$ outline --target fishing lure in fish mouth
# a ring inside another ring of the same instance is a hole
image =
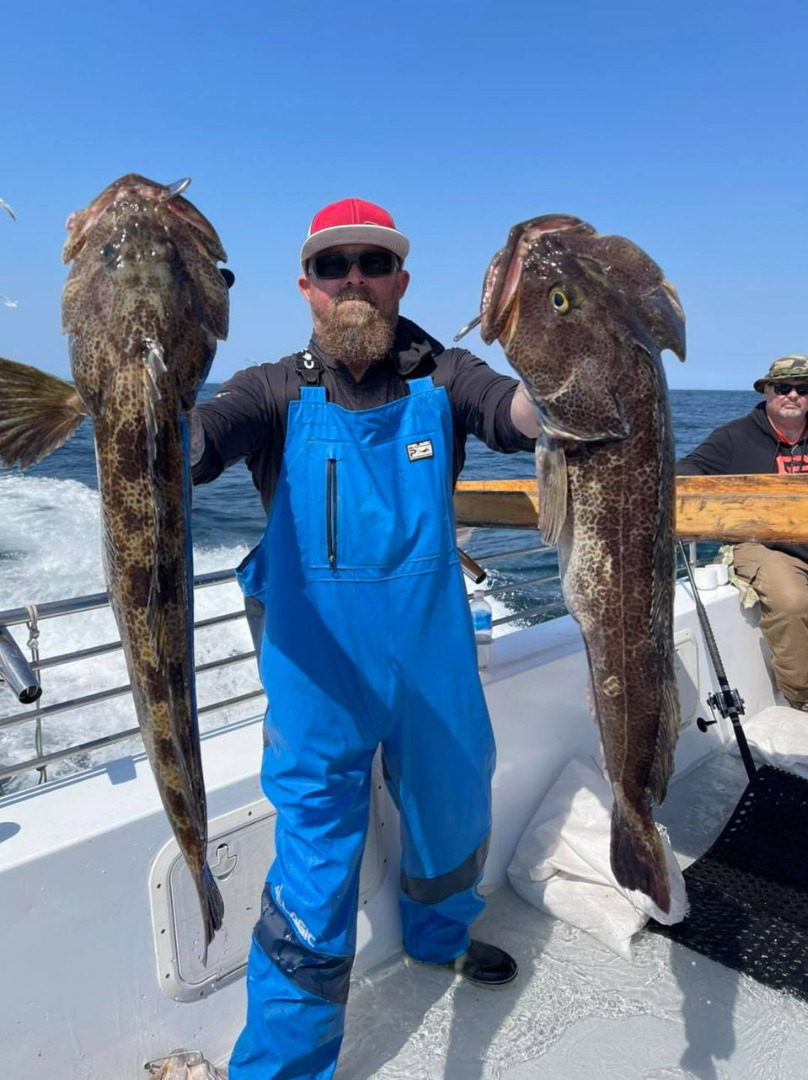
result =
[[[181,194],[191,185],[191,178],[185,177],[170,184],[166,185],[166,192],[164,199],[169,199]]]
[[[455,334],[453,339],[455,342],[460,340],[473,329],[482,322],[482,315],[478,315],[468,323],[456,334]]]

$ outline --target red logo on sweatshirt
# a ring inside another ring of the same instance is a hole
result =
[[[777,472],[780,474],[789,474],[808,473],[808,454],[798,453],[779,453],[776,460],[777,466]]]

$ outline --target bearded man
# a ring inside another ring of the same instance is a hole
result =
[[[386,210],[362,199],[343,199],[316,213],[302,248],[299,290],[310,305],[314,332],[305,351],[240,372],[193,413],[194,483],[211,481],[235,461],[245,460],[269,516],[263,540],[238,569],[270,705],[266,715],[261,785],[276,810],[275,860],[270,867],[249,957],[247,1022],[230,1059],[229,1080],[333,1076],[340,1048],[355,942],[360,866],[368,820],[372,759],[381,744],[386,783],[400,812],[402,850],[400,908],[405,952],[422,962],[441,965],[481,986],[499,986],[516,978],[517,964],[505,951],[470,938],[469,927],[484,907],[478,889],[489,841],[494,742],[478,672],[468,604],[456,547],[452,495],[470,433],[498,452],[532,450],[538,430],[533,405],[516,380],[497,373],[464,349],[448,349],[398,312],[410,278],[403,265],[410,245]]]

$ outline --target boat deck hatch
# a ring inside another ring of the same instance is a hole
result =
[[[266,873],[274,857],[274,809],[263,799],[209,822],[208,862],[220,888],[225,907],[224,923],[208,950],[207,965],[203,965],[204,944],[202,922],[196,890],[190,873],[174,838],[164,846],[152,864],[149,883],[154,937],[160,985],[166,996],[177,1001],[196,1001],[244,973],[254,925],[258,917]],[[381,824],[380,773],[374,768],[370,822],[360,878],[360,906],[381,886],[385,871]]]
[[[749,783],[730,820],[712,847],[684,871],[690,903],[689,917],[672,927],[650,922],[648,927],[734,970],[744,973],[761,983],[784,990],[808,1002],[808,861],[805,857],[805,823],[808,806],[808,780],[770,766],[762,766]]]

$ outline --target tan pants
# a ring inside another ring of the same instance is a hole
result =
[[[759,543],[742,543],[734,546],[733,561],[736,574],[751,585],[759,596],[761,605],[760,628],[771,653],[773,666],[778,686],[789,702],[800,703],[808,701],[808,564],[797,558]]]

